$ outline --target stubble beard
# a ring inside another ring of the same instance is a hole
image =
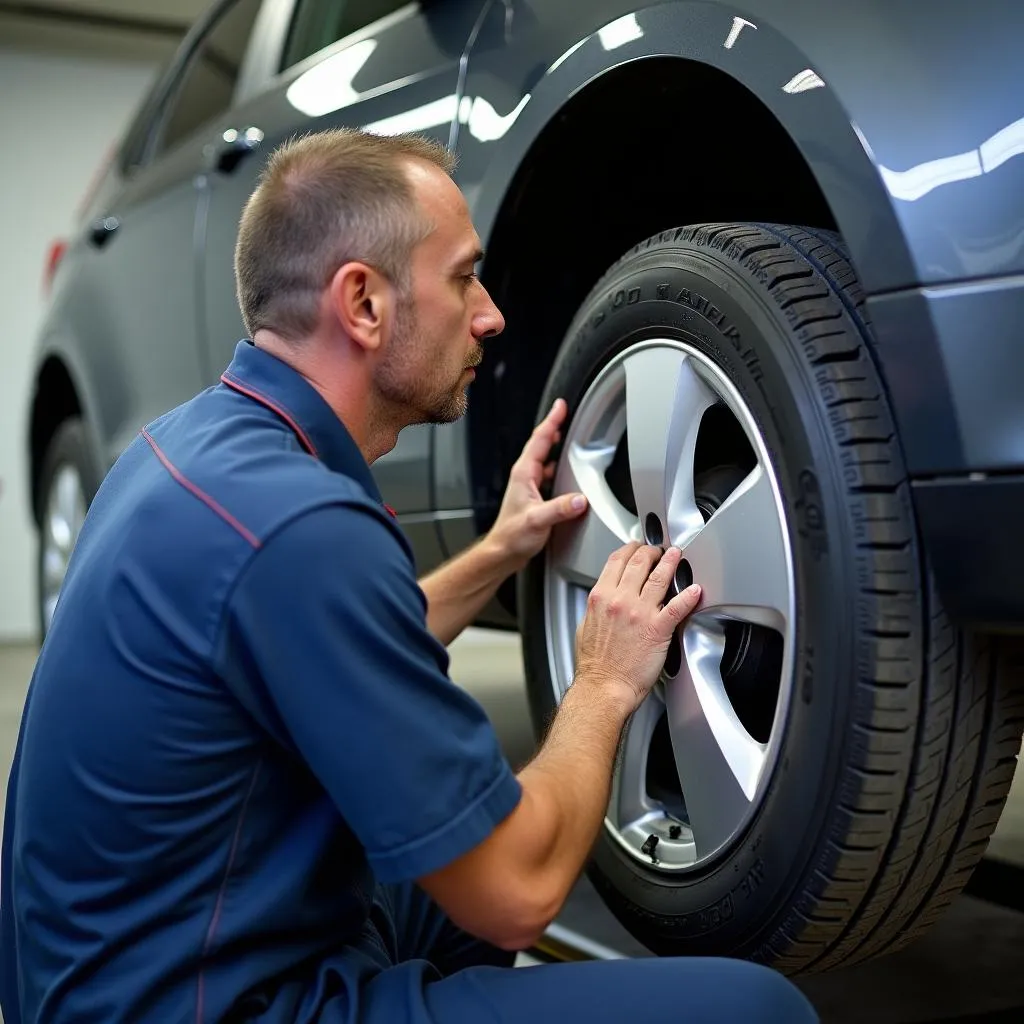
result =
[[[453,384],[436,379],[433,374],[427,378],[413,379],[405,372],[408,362],[407,355],[424,347],[425,343],[418,331],[411,303],[402,302],[396,319],[392,359],[382,368],[378,381],[378,386],[383,396],[400,411],[410,425],[415,423],[450,424],[463,417],[468,409],[467,383],[463,382],[464,367],[460,369],[458,378]],[[470,365],[478,365],[481,357],[477,352]]]

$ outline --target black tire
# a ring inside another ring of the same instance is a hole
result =
[[[78,472],[87,504],[91,502],[99,488],[101,477],[91,451],[84,423],[79,417],[73,417],[63,421],[53,434],[44,454],[38,481],[37,507],[40,511],[40,517],[45,516],[51,489],[62,465],[70,464]],[[37,545],[37,617],[40,638],[44,638],[46,631],[43,591],[43,543]]]
[[[1024,723],[1024,648],[1019,641],[966,635],[950,626],[934,591],[916,530],[910,490],[883,381],[874,360],[861,290],[840,239],[826,232],[770,225],[710,224],[668,231],[636,246],[597,285],[576,315],[550,375],[540,408],[562,394],[572,411],[599,369],[627,345],[652,336],[679,338],[700,349],[722,368],[752,410],[771,453],[790,527],[797,587],[795,687],[779,760],[760,810],[751,825],[717,861],[682,878],[648,870],[601,831],[587,873],[612,911],[636,938],[657,954],[742,956],[791,973],[823,970],[900,948],[932,923],[967,882],[997,822],[1011,782]],[[532,712],[540,735],[557,706],[544,638],[544,553],[519,578],[520,625]]]

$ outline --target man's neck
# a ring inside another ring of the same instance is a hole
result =
[[[256,346],[284,362],[303,377],[320,395],[346,428],[369,465],[395,447],[400,427],[393,424],[391,418],[375,399],[367,367],[345,350],[342,344],[327,345],[316,337],[293,342],[287,341],[269,331],[256,331],[253,341]]]

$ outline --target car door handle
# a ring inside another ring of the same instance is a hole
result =
[[[120,227],[121,223],[118,217],[112,216],[106,216],[93,222],[89,230],[89,239],[94,246],[101,248],[107,244]]]
[[[223,173],[232,173],[241,161],[247,156],[259,148],[265,135],[260,129],[251,126],[240,133],[237,129],[229,129],[223,133],[221,142],[217,144],[214,150],[213,167]]]

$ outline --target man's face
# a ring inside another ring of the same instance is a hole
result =
[[[415,199],[423,216],[436,227],[412,252],[409,279],[409,294],[400,302],[396,322],[375,378],[379,391],[410,422],[449,423],[461,417],[467,409],[466,391],[482,358],[481,341],[504,330],[504,319],[475,274],[475,264],[481,259],[480,240],[472,224],[467,205],[459,189],[442,170],[419,161],[410,161],[408,171]]]

